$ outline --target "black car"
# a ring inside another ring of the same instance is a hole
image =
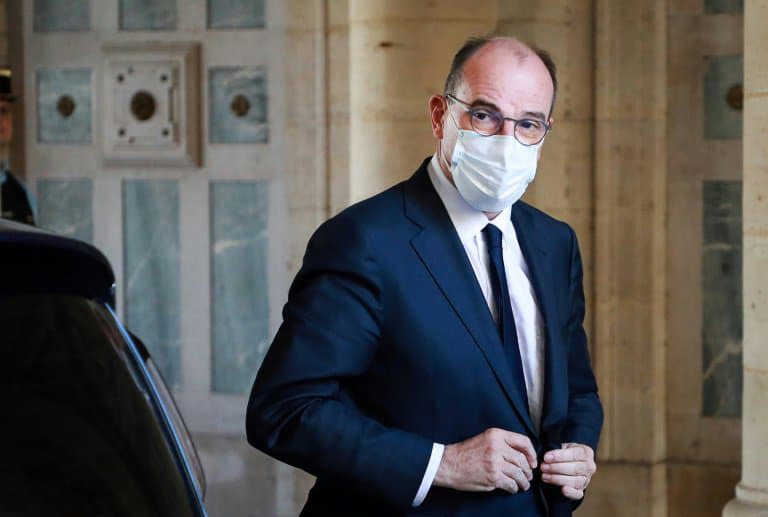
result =
[[[114,312],[114,275],[107,259],[95,248],[85,243],[0,219],[0,380],[0,516],[205,516],[203,473],[194,446],[171,396],[143,344],[126,330]]]

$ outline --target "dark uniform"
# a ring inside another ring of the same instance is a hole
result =
[[[22,183],[11,173],[7,171],[0,171],[0,215],[2,218],[9,219],[28,224],[35,225],[34,215],[26,189]]]

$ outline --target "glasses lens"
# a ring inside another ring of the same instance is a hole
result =
[[[473,107],[468,110],[472,127],[477,133],[488,136],[496,134],[499,130],[503,121],[502,115],[492,110],[485,108]]]
[[[546,127],[541,121],[530,119],[520,119],[515,126],[515,137],[522,143],[526,145],[533,145],[542,140],[546,132]]]

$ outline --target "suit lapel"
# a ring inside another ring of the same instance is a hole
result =
[[[560,320],[555,290],[552,284],[553,254],[548,251],[546,243],[548,236],[537,230],[535,223],[529,211],[525,211],[519,202],[513,206],[511,217],[522,252],[529,270],[531,280],[545,327],[545,384],[541,428],[542,440],[545,446],[560,447],[559,425],[567,416],[567,365],[568,357],[561,338]]]
[[[417,173],[406,183],[405,192],[406,215],[420,227],[421,231],[412,238],[411,245],[481,352],[531,435],[536,435],[529,413],[527,401],[516,387],[502,347],[502,343],[492,317],[461,242],[428,176],[425,162]]]

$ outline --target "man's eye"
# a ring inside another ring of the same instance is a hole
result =
[[[543,124],[539,121],[534,120],[530,119],[523,119],[518,122],[518,126],[523,129],[527,129],[536,130],[543,128]]]
[[[470,111],[472,118],[478,121],[484,122],[492,120],[494,118],[492,113],[490,111],[483,109],[474,109]]]

